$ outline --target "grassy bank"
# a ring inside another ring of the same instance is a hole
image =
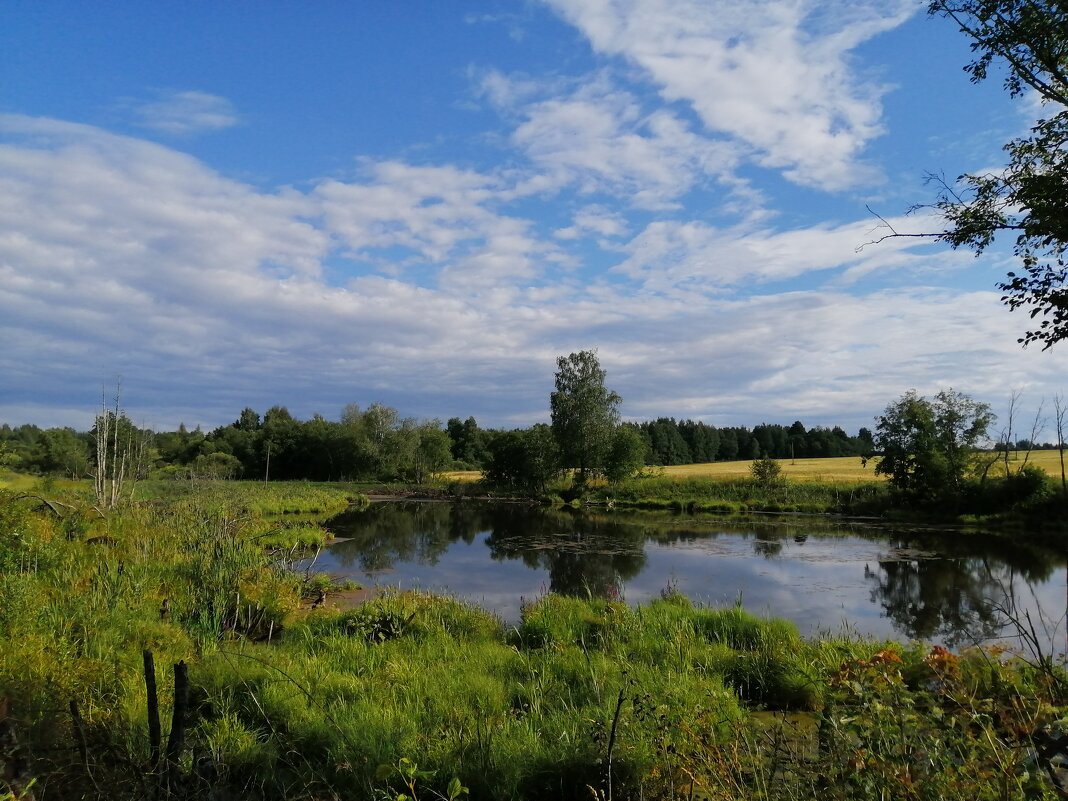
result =
[[[62,517],[35,499],[3,491],[0,505],[0,728],[16,737],[0,740],[0,798],[31,783],[36,798],[148,798],[158,793],[191,798],[571,798],[969,798],[1054,797],[1050,779],[1030,755],[1030,736],[1065,713],[1064,677],[1052,663],[977,651],[965,655],[846,639],[803,640],[790,623],[756,618],[737,608],[701,609],[673,592],[636,610],[613,601],[547,596],[525,606],[519,625],[509,629],[487,613],[444,598],[413,594],[383,596],[355,609],[311,608],[311,586],[289,570],[287,551],[265,546],[249,504],[225,505],[210,491],[133,505],[104,516],[75,503]],[[153,654],[162,733],[156,769],[144,655]],[[185,691],[175,692],[173,665],[188,666],[188,705],[179,718],[180,744],[166,735]]]
[[[656,509],[671,509],[690,512],[739,513],[755,511],[805,513],[849,513],[860,514],[878,512],[885,507],[888,496],[887,488],[883,482],[819,481],[813,479],[801,481],[784,480],[767,487],[749,477],[726,477],[654,475],[636,478],[591,492],[591,496],[604,495],[605,501],[617,506]]]
[[[831,514],[881,518],[898,523],[996,527],[1047,540],[1059,538],[1068,526],[1068,499],[1061,485],[1059,455],[1056,451],[1037,451],[1030,454],[1010,454],[1008,473],[1002,463],[981,465],[958,486],[927,494],[898,491],[882,476],[875,476],[873,463],[855,457],[774,461],[777,473],[770,480],[757,475],[762,464],[749,461],[648,468],[639,476],[612,484],[595,479],[580,490],[568,475],[547,487],[540,501],[580,506],[597,505],[634,509],[667,510],[692,514],[730,515],[752,513]],[[518,494],[514,489],[499,490],[482,482],[479,473],[469,471],[442,476],[454,497],[494,493]]]

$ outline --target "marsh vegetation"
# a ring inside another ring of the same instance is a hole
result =
[[[277,485],[246,501],[238,484],[209,484],[100,511],[87,494],[39,487],[0,493],[0,695],[4,700],[1,792],[16,798],[401,798],[676,798],[880,798],[890,794],[929,798],[1054,797],[1053,784],[1029,739],[1060,718],[1065,700],[1063,674],[1050,653],[1029,651],[1019,659],[981,649],[960,653],[845,636],[806,638],[789,622],[754,615],[731,603],[719,608],[696,605],[671,586],[637,607],[609,594],[572,597],[553,591],[525,601],[513,626],[493,614],[442,596],[391,592],[349,609],[332,603],[329,583],[292,569],[302,549],[263,537],[307,526],[307,518],[263,513],[329,510],[349,501],[344,491]]]

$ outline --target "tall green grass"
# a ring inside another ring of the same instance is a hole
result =
[[[756,617],[737,607],[703,608],[672,592],[637,609],[613,601],[548,595],[524,606],[519,624],[507,628],[495,616],[447,598],[412,593],[382,595],[355,609],[309,609],[301,603],[302,584],[277,549],[263,548],[263,521],[241,506],[193,493],[100,514],[88,510],[71,523],[29,498],[0,491],[0,697],[10,697],[28,774],[42,798],[146,798],[152,792],[142,651],[155,654],[164,731],[171,715],[170,666],[182,660],[191,666],[193,716],[177,766],[179,796],[272,799],[448,798],[462,785],[476,799],[610,798],[830,799],[1054,797],[1045,773],[1029,761],[1030,735],[1065,714],[1065,677],[1058,667],[981,652],[958,657],[919,646],[908,650],[863,640],[804,640],[790,623]]]
[[[353,505],[367,504],[366,497],[341,485],[319,484],[304,482],[279,482],[267,483],[247,481],[151,481],[139,485],[139,497],[145,500],[161,500],[175,501],[191,498],[202,508],[264,516],[293,515],[293,514],[330,516],[338,514]]]
[[[884,483],[831,482],[782,480],[773,486],[764,486],[750,478],[722,477],[694,477],[648,476],[633,479],[604,488],[597,493],[616,506],[655,509],[671,509],[690,512],[736,513],[752,511],[810,513],[868,513],[882,508],[888,499],[888,490]]]

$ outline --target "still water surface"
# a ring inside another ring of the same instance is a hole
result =
[[[897,640],[922,639],[957,647],[980,641],[1014,643],[1005,612],[1029,613],[1043,638],[1060,652],[1065,651],[1066,568],[1063,554],[998,538],[936,531],[901,531],[851,523],[705,520],[684,515],[632,512],[585,513],[514,505],[386,502],[334,519],[328,526],[343,540],[322,552],[314,569],[352,578],[363,584],[445,592],[497,612],[506,622],[518,621],[521,604],[549,592],[621,596],[631,603],[646,602],[672,586],[698,602],[714,606],[741,602],[749,611],[793,620],[805,635],[843,630]]]

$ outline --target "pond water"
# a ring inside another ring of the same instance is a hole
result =
[[[989,536],[951,532],[893,530],[865,525],[773,520],[736,522],[672,514],[613,511],[581,512],[504,504],[385,502],[336,518],[327,525],[343,540],[322,551],[313,568],[372,585],[444,592],[494,611],[507,622],[517,622],[522,604],[548,592],[619,597],[630,603],[646,602],[670,587],[707,606],[740,603],[752,612],[794,620],[804,635],[843,631],[901,640],[919,639],[958,647],[980,641],[1014,643],[1015,628],[1007,618],[1029,615],[1045,647],[1065,652],[1067,574],[1064,554]]]

